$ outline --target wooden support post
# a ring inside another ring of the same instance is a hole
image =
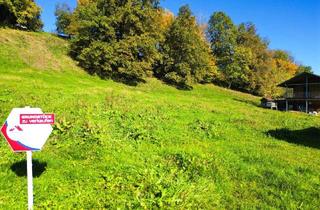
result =
[[[288,105],[288,100],[286,100],[286,110],[287,112],[289,108]]]
[[[309,111],[309,105],[308,101],[309,95],[309,89],[308,80],[308,76],[306,76],[305,92],[306,104],[306,113],[310,112]]]
[[[309,87],[308,80],[308,76],[306,76],[306,80],[305,89],[305,97],[308,98],[309,96]]]

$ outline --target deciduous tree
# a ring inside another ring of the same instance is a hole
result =
[[[193,83],[211,81],[215,73],[215,64],[211,55],[209,46],[203,36],[200,28],[196,21],[196,20],[188,6],[184,6],[180,8],[178,15],[173,22],[166,35],[164,43],[162,47],[162,52],[164,57],[163,62],[157,72],[160,77],[166,81],[184,88],[191,87]]]
[[[297,72],[297,74],[306,72],[307,73],[313,73],[312,67],[310,66],[299,65]]]
[[[208,30],[207,34],[211,45],[211,49],[214,56],[215,56],[217,65],[219,69],[220,74],[221,74],[220,78],[224,78],[227,80],[219,81],[228,85],[230,89],[235,81],[231,80],[236,78],[229,74],[238,75],[242,74],[238,70],[242,70],[236,66],[234,62],[234,57],[237,45],[236,40],[237,42],[237,29],[230,17],[228,17],[225,13],[221,12],[215,12],[211,17],[208,24]]]
[[[40,8],[34,1],[30,0],[0,0],[0,25],[5,25],[5,26],[22,28],[27,30],[34,31],[38,31],[42,29],[43,25],[42,21],[40,19],[41,10]]]
[[[250,68],[249,80],[248,85],[246,89],[248,92],[260,95],[264,95],[265,91],[265,87],[269,86],[270,81],[265,76],[272,72],[273,68],[273,62],[272,53],[269,51],[268,46],[269,45],[268,41],[261,38],[257,33],[256,26],[252,23],[242,23],[238,26],[237,35],[237,45],[250,50],[252,55],[249,68]],[[263,84],[267,82],[269,84]]]
[[[74,30],[76,30],[75,37],[72,43],[72,53],[82,66],[91,73],[96,74],[104,78],[108,77],[128,81],[136,81],[152,74],[153,64],[160,57],[156,47],[159,37],[157,31],[157,27],[154,23],[157,16],[158,6],[157,1],[149,0],[126,0],[122,1],[106,0],[91,1],[81,2],[76,9],[74,15],[78,23]]]
[[[66,4],[64,3],[62,4],[57,4],[56,7],[55,11],[56,21],[56,29],[59,34],[71,35],[72,33],[68,30],[70,26],[72,19],[72,11],[70,7]]]

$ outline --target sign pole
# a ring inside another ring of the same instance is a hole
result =
[[[28,188],[28,210],[33,210],[33,181],[32,164],[32,151],[27,151],[27,172]]]

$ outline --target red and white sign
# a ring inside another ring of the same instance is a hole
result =
[[[1,128],[1,132],[7,141],[14,152],[37,151],[41,150],[46,141],[53,130],[50,124],[54,124],[54,114],[44,114],[40,108],[14,108],[9,115],[5,123]]]

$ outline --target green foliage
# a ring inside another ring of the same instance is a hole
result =
[[[277,85],[295,75],[298,67],[294,62],[293,57],[287,52],[280,50],[273,51],[268,49],[269,43],[258,35],[254,23],[242,23],[238,26],[235,26],[230,18],[222,12],[215,12],[212,16],[209,22],[208,32],[208,36],[211,43],[212,52],[216,59],[220,74],[217,80],[218,84],[226,85],[230,88],[240,90],[267,97],[276,97],[281,95],[283,91],[277,87]]]
[[[37,169],[37,163],[44,163],[46,167],[39,176],[34,178],[35,209],[317,209],[320,205],[319,179],[320,169],[320,146],[319,142],[320,118],[302,113],[277,112],[258,107],[260,98],[251,95],[229,90],[212,85],[194,85],[193,91],[179,91],[154,79],[148,79],[147,83],[132,87],[95,77],[89,76],[68,57],[68,42],[46,33],[26,33],[21,31],[0,29],[0,122],[4,122],[13,107],[41,107],[44,112],[56,113],[55,132],[50,136],[42,151],[33,153],[34,165]],[[25,154],[15,154],[10,150],[6,141],[0,137],[0,209],[26,209],[27,202],[26,185],[26,178],[11,168],[25,159]],[[24,60],[27,53],[36,58],[45,57],[47,65],[40,68],[36,65],[39,59]],[[50,62],[60,64],[51,67]],[[41,51],[28,49],[37,49],[41,47]],[[21,166],[20,171],[25,172]]]
[[[1,10],[0,19],[0,25],[23,28],[32,31],[38,31],[42,29],[43,25],[43,24],[40,19],[40,15],[41,11],[40,7],[38,7],[34,1],[30,0],[1,0],[0,3],[0,12]]]
[[[297,72],[297,74],[306,72],[309,73],[313,73],[312,67],[310,66],[299,65]]]
[[[157,28],[153,21],[157,14],[156,1],[128,0],[124,1],[98,0],[99,1],[89,2],[83,6],[79,4],[73,15],[78,22],[79,26],[72,44],[72,53],[79,62],[79,64],[92,74],[96,74],[103,78],[113,78],[117,80],[132,81],[138,81],[152,74],[152,68],[155,61],[159,56],[156,48],[156,44],[159,37],[157,33]]]
[[[68,121],[64,118],[61,118],[54,124],[53,129],[53,133],[55,134],[59,134],[67,132],[72,126],[72,123]]]
[[[232,57],[232,62],[225,67],[224,71],[225,81],[228,85],[230,87],[235,87],[240,90],[246,90],[250,81],[250,76],[252,73],[251,69],[251,65],[253,57],[252,52],[250,49],[243,47],[239,46],[234,49],[234,53]]]
[[[256,94],[267,97],[277,97],[282,95],[283,91],[282,89],[277,87],[277,85],[295,75],[298,67],[294,62],[294,58],[287,52],[282,50],[272,50],[268,49],[268,42],[264,40],[257,34],[255,25],[252,23],[248,23],[246,24],[240,24],[238,27],[238,33],[237,44],[251,51],[252,55],[250,62],[250,76],[247,85],[246,89],[250,92]]]
[[[273,53],[273,58],[275,59],[279,59],[281,60],[294,62],[294,60],[292,56],[291,57],[290,53],[282,50],[274,50]]]
[[[236,80],[238,75],[245,77],[243,72],[241,72],[242,70],[233,60],[233,56],[235,55],[236,51],[237,28],[232,21],[230,17],[228,17],[225,13],[221,12],[215,12],[211,17],[209,21],[207,33],[208,33],[208,37],[211,44],[211,49],[213,54],[216,58],[216,62],[220,72],[222,75],[223,81],[218,81],[220,82],[227,83],[229,88],[238,86]],[[239,53],[238,57],[239,59]]]
[[[16,25],[17,17],[16,19],[15,9],[13,4],[12,1],[6,0],[1,0],[0,3],[0,12],[1,10],[0,17],[0,26],[13,26],[15,23]]]
[[[271,70],[272,74],[268,79],[270,84],[269,83],[269,88],[268,88],[264,90],[267,96],[272,97],[277,97],[282,96],[284,92],[283,89],[277,87],[277,85],[284,81],[289,79],[296,75],[298,70],[298,65],[295,64],[294,61],[293,57],[287,52],[282,50],[274,50],[276,51],[271,51],[272,58],[272,62],[270,66],[273,69]]]
[[[194,122],[190,123],[190,128],[196,135],[204,140],[213,140],[211,139],[218,140],[220,136],[221,137],[220,133],[221,125],[219,122],[209,121],[203,121],[198,119]]]
[[[72,19],[72,13],[71,9],[68,5],[64,3],[65,4],[57,4],[56,7],[55,11],[56,21],[56,29],[59,34],[63,34],[70,35],[70,31],[68,31],[68,27],[70,26]]]
[[[272,53],[269,52],[268,47],[268,41],[264,40],[257,34],[255,25],[252,23],[243,23],[238,26],[237,39],[237,45],[250,51],[251,52],[250,65],[249,64],[250,71],[249,76],[249,80],[245,89],[249,92],[260,95],[266,95],[268,91],[267,86],[273,85],[274,88],[277,84],[276,81],[269,79],[273,76],[272,57]]]
[[[174,84],[180,87],[189,87],[195,83],[212,81],[215,71],[215,65],[208,46],[201,32],[200,28],[191,12],[190,8],[187,5],[180,8],[178,16],[174,20],[165,37],[164,45],[162,46],[163,60],[158,69],[157,75],[164,80]]]
[[[269,97],[276,97],[281,95],[283,91],[277,87],[278,84],[300,72],[309,70],[295,64],[294,58],[287,52],[280,50],[273,51],[268,48],[269,42],[258,35],[254,23],[242,23],[238,26],[234,24],[229,16],[222,12],[215,12],[210,18],[207,29],[207,37],[205,37],[204,26],[198,24],[190,9],[186,6],[180,8],[179,15],[175,18],[169,12],[159,7],[159,1],[128,0],[124,1],[101,0],[95,1],[83,0],[78,2],[78,6],[72,14],[67,6],[62,6],[56,11],[58,31],[75,35],[71,47],[71,53],[81,66],[91,74],[95,74],[103,78],[109,78],[126,83],[135,85],[153,74],[157,77],[180,88],[191,89],[193,84],[198,83],[214,82],[218,84],[257,95]],[[210,43],[211,53],[208,44],[208,39]]]
[[[211,44],[211,47],[212,51],[217,58],[217,62],[218,66],[222,69],[228,64],[228,60],[233,54],[235,50],[236,45],[237,33],[237,29],[236,27],[229,16],[228,16],[223,12],[215,12],[211,17],[208,24],[208,37]]]

